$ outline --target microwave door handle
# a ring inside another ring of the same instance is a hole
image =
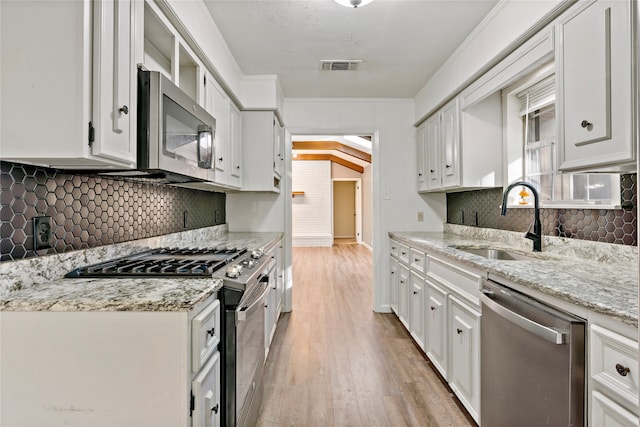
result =
[[[212,164],[213,154],[213,146],[212,142],[213,138],[213,131],[209,126],[203,125],[198,126],[197,140],[197,144],[198,166],[206,169],[211,168]]]

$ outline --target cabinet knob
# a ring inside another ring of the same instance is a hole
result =
[[[587,120],[583,120],[581,123],[581,127],[583,128],[587,128],[587,130],[590,130],[592,127],[593,126],[592,123],[588,122]]]
[[[422,173],[418,173],[418,176],[422,176]]]
[[[215,333],[215,329],[214,327],[208,330],[207,331],[207,335],[209,335],[213,337]]]
[[[414,262],[419,262],[419,259],[418,258],[414,258]]]
[[[219,158],[218,159],[219,162],[223,162],[223,157],[221,157]]]
[[[400,283],[403,284],[405,283],[404,280],[400,280]]]
[[[219,409],[219,404],[216,404],[215,406],[211,408],[211,411],[216,414],[218,413]]]
[[[616,371],[622,376],[627,376],[630,372],[630,368],[626,367],[621,364],[617,363],[615,367],[616,367]]]
[[[240,169],[240,165],[237,165],[236,168],[237,169],[239,170]]]
[[[430,169],[430,173],[434,173],[435,171],[432,169]]]
[[[453,166],[449,165],[445,165],[447,169],[451,168]]]
[[[129,110],[127,105],[123,105],[119,110],[120,112],[126,115],[127,113],[128,115]]]
[[[401,255],[405,255],[408,253],[405,252],[401,252]]]
[[[436,307],[432,306],[430,306],[430,308],[432,311],[436,310]]]
[[[413,291],[413,294],[416,295],[419,293],[417,291]]]
[[[462,334],[463,331],[461,329],[457,328],[456,330],[458,335]]]

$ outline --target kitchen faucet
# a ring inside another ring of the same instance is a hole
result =
[[[539,205],[539,195],[535,187],[531,184],[527,182],[521,181],[522,182],[517,182],[510,185],[506,188],[503,194],[501,212],[501,216],[505,216],[507,207],[507,198],[509,193],[514,187],[521,186],[529,188],[532,192],[534,199],[534,233],[527,231],[524,237],[533,241],[533,252],[540,252],[542,248],[542,229],[540,220]]]

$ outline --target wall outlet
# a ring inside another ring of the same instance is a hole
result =
[[[44,249],[52,247],[52,234],[53,236],[52,228],[51,217],[47,216],[43,216],[39,217],[34,217],[33,220],[34,246],[34,250]]]
[[[422,211],[418,211],[417,214],[417,221],[419,222],[423,222],[424,220],[424,212]]]

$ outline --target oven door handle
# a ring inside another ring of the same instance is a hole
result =
[[[565,334],[549,327],[542,325],[519,314],[510,310],[497,302],[490,298],[491,290],[483,288],[480,294],[480,298],[483,304],[500,316],[507,320],[540,337],[557,345],[561,345],[565,343]]]
[[[236,310],[237,316],[237,321],[245,321],[256,309],[263,301],[266,295],[270,291],[269,287],[266,287],[257,299],[248,306],[244,306],[240,307]]]

